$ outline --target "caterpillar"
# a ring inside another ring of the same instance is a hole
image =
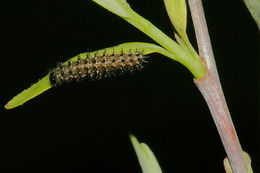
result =
[[[148,58],[145,56],[143,56],[143,51],[135,50],[137,51],[132,52],[130,48],[129,53],[125,53],[122,48],[121,52],[117,53],[114,51],[110,54],[106,52],[106,50],[102,53],[97,52],[93,54],[87,53],[83,55],[83,54],[78,55],[76,61],[69,61],[63,64],[59,64],[57,68],[53,69],[50,73],[49,77],[51,85],[54,86],[60,85],[66,82],[69,82],[74,80],[89,79],[93,80],[97,79],[101,79],[105,77],[115,76],[117,73],[122,74],[127,71],[132,72],[135,70],[139,70],[143,68],[143,63],[148,62],[144,59]]]

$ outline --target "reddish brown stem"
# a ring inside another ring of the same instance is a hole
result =
[[[206,22],[203,9],[201,0],[188,0],[189,4],[196,35],[199,51],[200,57],[203,57],[205,61],[205,65],[207,69],[207,75],[202,79],[194,81],[206,101],[217,128],[224,147],[232,167],[234,173],[248,173],[247,163],[244,157],[242,149],[238,138],[230,115],[220,83],[213,53],[211,45]]]
[[[195,82],[198,88],[202,94],[209,107],[210,111],[215,123],[228,157],[230,161],[234,173],[248,173],[246,160],[245,160],[239,141],[234,127],[231,118],[222,90],[220,84],[217,80],[214,79],[214,75],[211,75],[209,72],[203,79],[199,80],[195,80]]]

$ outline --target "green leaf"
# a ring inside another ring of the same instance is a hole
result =
[[[33,85],[29,88],[25,90],[8,102],[5,106],[6,109],[11,109],[21,105],[28,101],[47,90],[52,87],[51,86],[49,79],[49,74],[43,78],[35,84]]]
[[[164,1],[168,15],[169,16],[171,21],[173,25],[177,31],[178,33],[182,38],[187,36],[186,33],[187,14],[186,4],[185,0],[164,0]]]
[[[130,139],[131,141],[137,156],[139,161],[139,163],[143,172],[144,173],[162,173],[162,171],[156,158],[150,148],[144,143],[139,143],[135,136],[131,135],[130,134]]]
[[[118,16],[125,17],[130,17],[132,10],[129,5],[126,1],[127,0],[92,0],[102,6],[108,10],[118,15]]]
[[[79,56],[84,57],[88,54],[91,56],[95,56],[93,55],[98,52],[102,52],[102,53],[106,50],[107,53],[112,53],[113,51],[117,53],[121,52],[122,49],[124,52],[128,52],[130,49],[135,50],[139,50],[143,51],[144,56],[145,55],[153,53],[159,53],[164,55],[170,57],[175,60],[175,56],[166,50],[159,46],[152,44],[148,43],[136,42],[129,42],[131,43],[126,43],[100,50],[88,53],[85,53],[79,54]],[[52,87],[49,78],[49,74],[46,75],[46,76],[36,83],[34,84],[29,88],[25,90],[16,96],[5,105],[6,110],[7,109],[11,109],[21,105],[28,101]],[[69,60],[70,61],[72,62],[77,60],[78,56],[77,54],[77,56],[74,57],[63,63],[63,64],[67,64]]]
[[[164,0],[165,6],[169,17],[178,34],[175,33],[175,37],[180,45],[181,46],[192,54],[194,57],[199,58],[199,56],[196,51],[191,44],[188,37],[186,32],[187,18],[187,14],[186,1],[184,0]]]

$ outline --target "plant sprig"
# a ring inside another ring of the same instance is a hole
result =
[[[97,3],[112,12],[121,17],[134,26],[143,32],[154,40],[162,46],[162,47],[149,43],[145,43],[137,42],[120,44],[120,45],[109,48],[105,48],[107,52],[115,51],[119,51],[129,49],[136,49],[143,50],[144,55],[152,53],[159,53],[164,55],[174,60],[179,62],[188,68],[194,76],[195,78],[200,79],[207,73],[198,55],[191,45],[188,39],[186,32],[186,5],[184,0],[178,0],[179,3],[175,3],[176,7],[173,9],[174,13],[169,13],[173,10],[167,10],[169,14],[171,20],[176,28],[179,35],[180,36],[176,35],[177,39],[180,44],[178,44],[156,27],[150,22],[135,12],[125,0],[93,0]],[[47,90],[52,87],[49,80],[49,73],[47,75],[29,88],[25,90],[16,96],[5,105],[5,109],[11,109],[21,105]],[[77,59],[77,55],[69,60],[70,61],[74,61]],[[166,7],[171,5],[170,1],[166,1]],[[98,51],[96,51],[89,54],[93,54]],[[69,63],[67,61],[62,64]]]
[[[158,162],[155,156],[152,151],[149,147],[149,146],[144,143],[140,143],[135,136],[131,135],[130,134],[130,139],[135,151],[140,165],[143,173],[162,173],[162,171]]]
[[[179,62],[189,69],[192,74],[193,74],[195,78],[200,79],[205,76],[206,70],[203,65],[203,64],[198,55],[194,50],[191,45],[188,39],[186,32],[186,15],[185,15],[185,20],[178,20],[183,18],[182,14],[186,13],[186,6],[183,2],[183,0],[177,0],[181,2],[182,9],[179,13],[178,6],[173,7],[177,13],[170,13],[170,18],[173,22],[176,27],[181,39],[185,46],[184,48],[178,44],[159,29],[151,23],[151,22],[144,18],[134,11],[126,1],[127,0],[93,0],[93,1],[115,14],[119,16],[144,33],[158,43],[164,48],[176,56],[175,60]],[[173,4],[167,3],[166,2],[166,6]]]
[[[98,52],[102,52],[106,51],[108,53],[116,52],[117,53],[121,52],[123,50],[127,53],[130,49],[135,50],[135,49],[143,51],[143,55],[145,55],[153,53],[159,53],[166,56],[171,58],[171,59],[175,60],[176,57],[171,53],[159,46],[153,44],[141,42],[129,42],[131,43],[126,43],[115,46],[91,52],[90,52],[79,54],[84,57],[88,54],[91,56],[95,56],[93,55]],[[49,79],[50,72],[48,74],[36,83],[34,84],[29,88],[25,90],[16,96],[8,102],[5,106],[6,109],[11,109],[21,105],[35,97],[44,92],[52,87],[52,86]],[[72,62],[77,60],[78,56],[78,55],[64,62],[63,65],[67,64],[69,62],[68,61]]]

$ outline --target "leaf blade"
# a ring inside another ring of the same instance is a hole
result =
[[[139,142],[135,136],[131,135],[130,134],[130,139],[135,151],[138,158],[139,163],[143,172],[144,173],[162,173],[162,171],[157,160],[155,156],[149,147],[149,146],[144,143],[139,143]]]
[[[169,17],[173,25],[174,26],[178,33],[182,38],[187,37],[186,31],[187,19],[187,13],[186,4],[185,0],[164,0],[165,6]]]
[[[143,50],[143,54],[145,55],[153,53],[159,53],[164,55],[170,57],[175,60],[175,56],[163,48],[159,46],[150,43],[138,42],[128,42],[130,43],[126,43],[111,47],[91,52],[84,53],[80,54],[79,55],[84,56],[87,54],[94,56],[94,54],[98,52],[102,52],[106,51],[107,53],[111,53],[114,51],[119,53],[122,49],[123,50],[127,53],[130,49],[135,50],[135,49],[142,50]],[[50,73],[48,73],[48,74],[36,83],[13,98],[5,105],[5,109],[11,109],[21,105],[37,96],[46,91],[52,87],[49,78]],[[77,61],[78,57],[78,55],[77,55],[70,59],[64,62],[63,64],[67,64],[68,62],[69,61],[74,62],[72,61]]]
[[[127,0],[92,0],[95,2],[106,9],[119,16],[125,18],[130,17],[130,16],[132,12],[132,10],[129,5],[126,1]]]
[[[25,90],[16,96],[8,102],[5,106],[6,109],[11,109],[21,105],[35,97],[47,90],[51,88],[51,85],[49,79],[49,74],[43,78],[29,88]]]

